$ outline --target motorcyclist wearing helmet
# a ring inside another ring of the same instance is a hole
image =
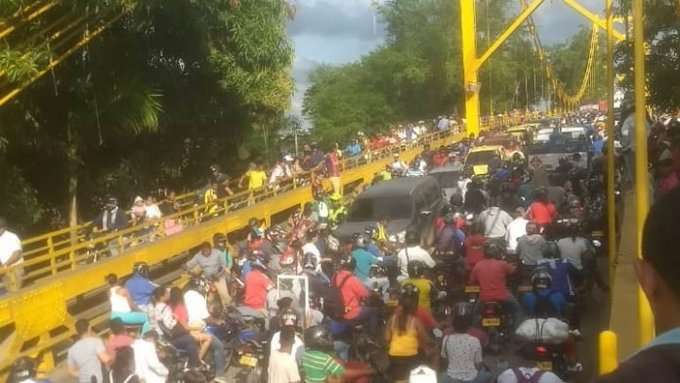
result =
[[[442,343],[441,356],[444,365],[448,365],[446,372],[440,374],[439,382],[445,382],[449,383],[458,382],[489,383],[493,376],[487,371],[482,368],[483,357],[482,356],[482,345],[479,339],[469,334],[472,325],[474,314],[474,307],[470,304],[466,302],[461,302],[454,305],[453,329],[453,333],[445,336]]]
[[[36,362],[32,358],[24,356],[17,359],[12,365],[9,374],[8,383],[48,383],[50,380],[36,380]]]
[[[562,293],[553,289],[553,279],[550,273],[546,269],[538,268],[531,277],[532,290],[524,293],[521,297],[522,304],[528,316],[532,318],[538,317],[543,318],[555,317],[562,318],[564,315],[564,311],[566,304],[566,299]]]
[[[306,382],[333,382],[352,381],[364,377],[369,377],[376,372],[367,366],[356,363],[349,362],[344,365],[338,362],[335,356],[333,338],[328,328],[323,325],[308,327],[304,332],[305,350],[302,359],[302,370],[304,373]]]
[[[467,190],[465,194],[464,203],[465,211],[477,215],[483,211],[487,204],[487,196],[483,189],[483,184],[481,178],[476,176],[472,178],[472,180],[467,186]]]
[[[366,237],[361,233],[355,233],[353,236],[353,249],[351,254],[356,263],[355,274],[363,283],[367,283],[371,266],[377,263],[379,259],[367,250]]]
[[[476,264],[470,275],[469,285],[480,285],[480,293],[479,298],[481,303],[492,302],[497,302],[502,303],[504,310],[513,316],[515,325],[521,324],[521,308],[516,300],[507,287],[507,277],[516,271],[516,266],[502,259],[504,251],[502,245],[492,241],[487,241],[484,246],[485,258]],[[478,305],[480,310],[482,305]]]
[[[296,333],[299,323],[298,313],[293,308],[289,307],[281,311],[277,317],[279,324],[279,330],[273,334],[270,343],[270,352],[278,351],[281,347],[282,339],[293,339],[291,353],[298,365],[302,362],[302,356],[305,350],[304,343]]]
[[[399,272],[398,281],[402,281],[408,278],[408,264],[413,261],[419,261],[424,263],[429,268],[433,268],[436,264],[429,253],[429,252],[424,249],[420,246],[420,235],[415,230],[408,230],[405,236],[406,247],[399,251],[397,256],[398,260]]]
[[[380,261],[373,265],[372,265],[369,273],[369,277],[366,284],[369,288],[376,293],[385,301],[389,300],[390,296],[390,282],[385,268],[383,262]]]
[[[320,271],[321,259],[322,255],[319,249],[316,244],[317,234],[316,230],[308,230],[305,234],[304,239],[304,243],[301,248],[301,252],[303,256],[309,254],[313,255],[316,259],[315,263],[317,268],[316,271]]]
[[[151,299],[153,292],[158,286],[149,279],[149,267],[147,263],[143,262],[134,263],[132,277],[126,282],[125,287],[136,306],[142,311],[148,313],[151,307]]]
[[[547,190],[546,188],[541,188],[535,191],[534,200],[529,207],[527,214],[529,219],[537,224],[541,227],[551,224],[557,216],[557,211],[555,205],[548,199]]]
[[[449,254],[462,255],[463,245],[465,239],[465,234],[459,227],[457,223],[456,216],[452,211],[443,217],[444,226],[437,232],[437,236],[436,249],[439,254]]]
[[[227,275],[231,275],[231,271],[227,266],[224,255],[218,249],[214,249],[209,242],[204,242],[200,247],[200,251],[196,254],[185,264],[185,268],[193,275],[200,274],[204,276],[211,281],[217,292],[223,305],[227,305],[231,303],[231,298],[227,286]]]
[[[390,367],[389,374],[392,381],[406,381],[412,370],[423,362],[418,350],[423,350],[427,353],[431,352],[431,343],[423,325],[416,315],[420,293],[417,287],[411,283],[402,286],[400,293],[399,304],[386,326],[385,333],[385,339],[388,346],[388,353],[390,360]]]
[[[437,292],[431,280],[426,278],[425,274],[426,272],[426,267],[421,261],[413,261],[409,263],[408,268],[409,278],[401,282],[401,286],[411,285],[415,286],[419,292],[418,308],[425,311],[431,315],[431,304],[433,297],[437,297]]]
[[[377,228],[373,226],[367,226],[364,231],[364,234],[366,249],[368,251],[375,256],[379,258],[383,256],[382,252],[376,243],[378,232]]]
[[[252,311],[257,312],[266,318],[268,314],[266,310],[267,295],[268,291],[272,290],[274,286],[272,282],[266,274],[266,267],[257,259],[251,263],[252,270],[246,275],[244,282],[245,287],[243,305]]]
[[[355,276],[356,262],[355,257],[348,255],[341,258],[340,268],[331,280],[331,288],[339,288],[342,298],[342,302],[344,306],[344,315],[341,317],[351,325],[362,323],[366,323],[370,334],[378,332],[378,317],[376,308],[362,305],[362,302],[368,298],[370,293],[364,284],[359,278]]]

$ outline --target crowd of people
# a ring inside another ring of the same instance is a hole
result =
[[[590,236],[596,225],[609,225],[589,207],[593,197],[592,180],[604,180],[605,166],[594,166],[606,156],[599,124],[590,118],[593,166],[583,169],[579,157],[563,158],[555,171],[548,172],[539,160],[530,163],[513,148],[508,160],[491,168],[487,176],[476,176],[460,162],[470,148],[484,143],[485,137],[471,138],[451,147],[427,148],[408,165],[397,156],[375,183],[417,170],[424,174],[439,167],[458,167],[461,172],[454,192],[434,221],[434,244],[424,243],[419,231],[408,230],[402,240],[393,241],[386,222],[382,220],[347,239],[335,239],[329,224],[335,190],[314,189],[314,200],[292,216],[287,224],[267,227],[264,221],[251,218],[246,239],[232,245],[221,232],[195,250],[184,266],[190,281],[182,287],[155,284],[148,264],[136,263],[129,278],[107,275],[111,313],[106,339],[99,337],[86,319],[74,323],[78,339],[68,351],[67,371],[81,383],[158,382],[207,379],[201,372],[210,370],[216,382],[226,382],[230,366],[239,367],[231,356],[240,343],[226,338],[222,332],[235,315],[261,320],[263,325],[257,339],[266,338],[266,381],[274,383],[315,382],[425,381],[486,383],[542,382],[554,383],[582,370],[573,344],[581,337],[578,305],[598,287],[605,294],[609,289],[597,266],[601,243]],[[484,353],[497,351],[481,320],[486,304],[499,304],[506,330],[512,334],[528,321],[553,318],[566,326],[563,355],[567,364],[565,371],[546,372],[528,357],[520,364],[499,369],[485,363]],[[674,280],[670,228],[678,218],[678,191],[665,184],[658,188],[661,207],[653,209],[645,232],[643,286],[664,329],[673,330],[678,297]],[[669,155],[674,166],[677,119],[651,129],[650,158],[661,185],[669,176],[663,170]],[[286,177],[289,159],[284,157],[269,174],[256,164],[238,182],[261,187],[272,178]],[[21,244],[0,218],[0,246],[3,265],[21,261]],[[99,220],[107,231],[128,220],[113,198]],[[167,344],[188,356],[182,379],[164,360]],[[153,199],[137,199],[131,214],[138,219],[163,211]],[[311,163],[312,169],[332,157],[311,146],[300,164]],[[24,358],[15,363],[15,376],[34,376],[32,361]],[[281,276],[306,280],[308,291],[280,283]],[[658,349],[631,360],[649,369]],[[365,152],[359,138],[346,149],[355,156]],[[474,304],[467,299],[469,286],[478,287]],[[638,376],[634,367],[623,367],[621,376]],[[437,129],[452,125],[443,117],[434,125]],[[632,381],[614,375],[602,381]],[[659,341],[677,344],[673,334]],[[212,174],[225,185],[218,167]],[[661,371],[673,375],[670,366]]]

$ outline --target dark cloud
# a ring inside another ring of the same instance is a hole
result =
[[[384,38],[384,31],[379,22],[374,31],[374,22],[375,10],[367,6],[358,6],[350,8],[335,0],[320,0],[312,2],[298,2],[296,6],[296,14],[294,20],[289,26],[289,34],[293,37],[300,34],[327,36],[331,37],[338,36],[352,36],[361,39],[372,40]]]

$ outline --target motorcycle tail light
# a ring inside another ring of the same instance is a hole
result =
[[[548,354],[548,351],[546,347],[542,346],[537,346],[536,349],[535,349],[538,356],[544,356]]]

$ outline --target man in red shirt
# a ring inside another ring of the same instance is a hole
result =
[[[538,225],[542,228],[552,223],[557,216],[557,211],[553,203],[548,200],[547,192],[545,188],[541,188],[536,191],[534,202],[530,205],[527,213],[530,220]]]
[[[480,293],[479,298],[481,303],[492,302],[497,302],[502,303],[504,310],[514,317],[514,326],[520,325],[522,316],[521,307],[515,298],[508,289],[506,284],[507,276],[516,272],[516,266],[505,261],[500,258],[503,252],[503,248],[495,242],[489,240],[484,246],[485,258],[477,263],[470,275],[469,285],[480,285]],[[478,310],[481,309],[481,305],[479,305]]]
[[[378,329],[378,314],[376,309],[372,307],[362,306],[362,301],[369,297],[369,292],[359,278],[353,274],[356,267],[356,261],[351,255],[343,257],[341,264],[341,269],[333,276],[331,288],[340,288],[342,298],[345,309],[345,313],[343,317],[350,325],[355,325],[361,323],[366,323],[369,333],[377,333]]]
[[[244,283],[245,285],[244,300],[243,305],[258,312],[262,313],[266,316],[266,302],[267,292],[273,288],[273,285],[271,281],[264,272],[265,268],[259,260],[256,260],[251,263],[252,270],[246,275]]]
[[[438,151],[439,152],[435,153],[432,159],[433,165],[433,167],[441,167],[445,166],[448,161],[448,155],[444,146],[441,146]]]

